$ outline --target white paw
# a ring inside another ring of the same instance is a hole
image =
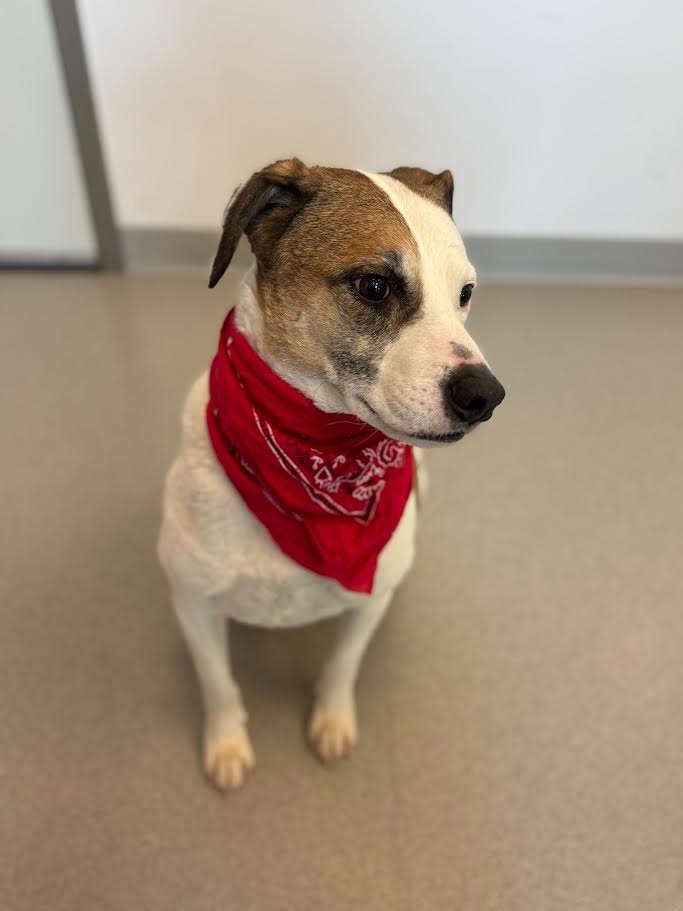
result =
[[[310,721],[308,734],[311,744],[319,757],[325,765],[332,765],[341,759],[349,756],[357,741],[357,726],[353,710],[332,711],[319,708],[315,708]]]
[[[244,784],[255,763],[255,758],[246,730],[233,736],[217,738],[206,738],[204,748],[204,769],[211,782],[221,791],[236,790]]]

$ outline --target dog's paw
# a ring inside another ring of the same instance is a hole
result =
[[[315,707],[310,721],[308,733],[310,741],[317,755],[325,765],[331,766],[341,759],[349,756],[357,741],[357,728],[355,716],[353,710],[333,711]]]
[[[240,788],[245,782],[255,763],[254,754],[246,730],[233,736],[218,738],[206,738],[204,746],[204,769],[211,782],[220,790],[224,792]]]

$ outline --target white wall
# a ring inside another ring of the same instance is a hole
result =
[[[233,186],[262,164],[293,153],[311,162],[384,169],[403,163],[452,168],[456,179],[456,218],[466,233],[683,239],[683,3],[679,0],[379,0],[241,0],[79,0],[120,221],[129,226],[215,227]]]
[[[96,247],[68,104],[66,99],[52,26],[45,0],[16,0],[3,7],[0,32],[0,261],[90,261],[96,258]]]

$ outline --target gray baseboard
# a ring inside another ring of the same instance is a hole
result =
[[[210,267],[218,242],[218,234],[210,231],[155,228],[129,228],[123,230],[121,234],[124,259],[127,270],[135,273],[146,272],[168,272],[205,270],[208,278]]]
[[[474,236],[466,239],[468,253],[482,280],[499,283],[552,283],[575,284],[586,283],[683,285],[683,242],[652,241],[648,240],[562,239],[549,238]],[[218,234],[212,231],[131,228],[122,230],[122,245],[128,270],[134,272],[161,272],[206,271],[207,279],[218,240]],[[243,241],[236,254],[236,263],[243,266],[249,262],[249,248]]]
[[[547,282],[571,284],[588,282],[640,284],[647,283],[680,285],[683,281],[683,242],[641,240],[532,238],[522,237],[466,237],[468,254],[483,279],[498,282],[512,282],[529,281],[537,283]]]

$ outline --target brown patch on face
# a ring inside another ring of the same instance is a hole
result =
[[[211,286],[222,276],[242,230],[247,234],[257,260],[257,290],[264,317],[265,345],[281,363],[327,377],[332,369],[337,378],[351,376],[359,382],[369,381],[384,347],[406,324],[418,317],[421,303],[418,248],[408,226],[387,195],[366,176],[357,171],[305,166],[297,159],[278,163],[253,176],[238,194],[226,216],[223,235],[212,273]],[[364,301],[354,286],[354,279],[364,275],[382,275],[393,288],[388,298],[376,304]]]
[[[451,216],[453,203],[454,183],[452,173],[448,170],[435,174],[427,170],[416,167],[400,167],[385,173],[403,183],[416,193],[435,203],[447,211]]]

